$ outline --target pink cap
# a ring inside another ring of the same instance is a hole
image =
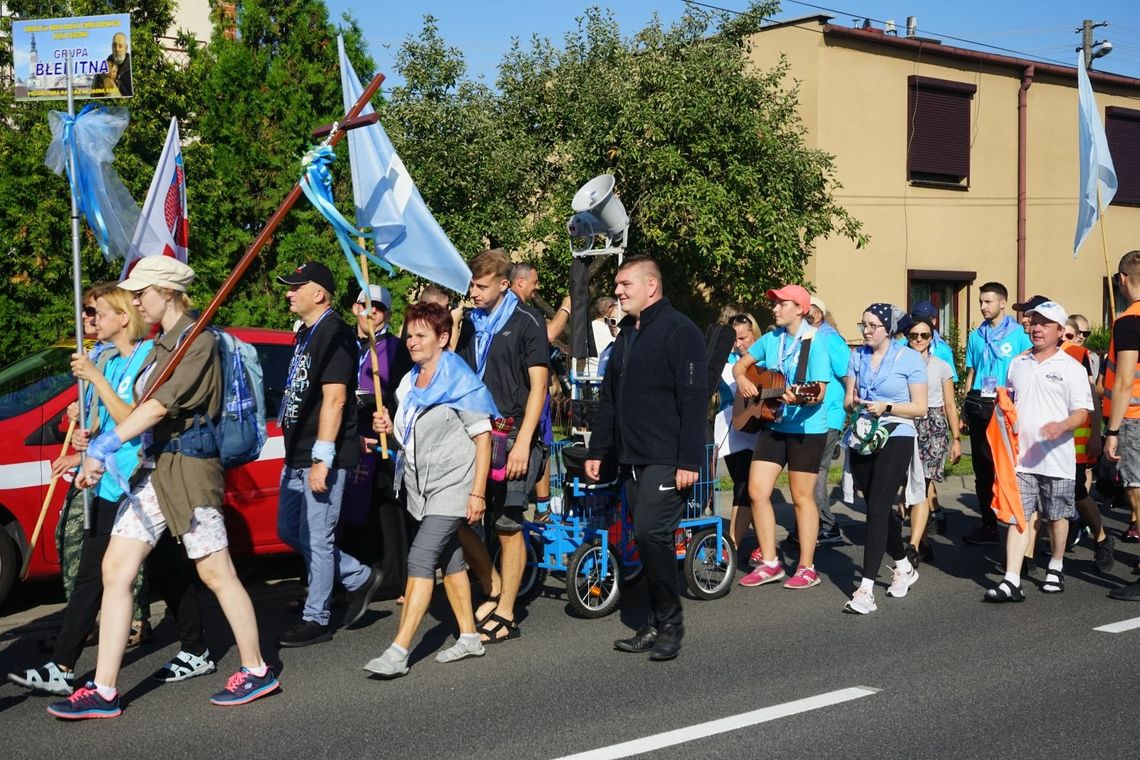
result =
[[[777,289],[770,289],[766,292],[766,296],[769,300],[778,301],[792,301],[798,305],[802,315],[807,315],[810,310],[810,295],[806,289],[798,285],[790,284]]]

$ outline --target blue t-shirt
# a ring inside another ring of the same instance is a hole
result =
[[[905,403],[911,400],[909,385],[916,384],[927,385],[927,370],[921,355],[913,349],[892,342],[877,369],[872,368],[872,350],[866,345],[852,351],[848,371],[850,376],[855,377],[855,396],[865,401],[880,401],[890,403]],[[915,433],[913,423],[909,420],[897,423],[890,437],[913,437]],[[891,420],[884,424],[896,422]]]
[[[986,322],[970,333],[967,343],[966,356],[966,368],[975,370],[973,382],[970,390],[982,390],[986,377],[993,377],[996,381],[994,387],[1004,387],[1007,382],[1008,368],[1014,357],[1031,348],[1032,345],[1021,324],[1007,315],[995,329]]]
[[[844,379],[848,370],[850,351],[844,339],[835,329],[825,322],[818,329],[818,340],[825,343],[832,376],[826,389],[824,403],[826,410],[828,430],[840,430],[844,428],[847,414],[844,409],[845,387]]]
[[[782,373],[790,384],[794,383],[799,360],[802,336],[814,329],[804,320],[797,337],[793,337],[783,328],[768,332],[752,344],[748,351],[760,367]],[[828,425],[826,403],[806,405],[786,405],[781,420],[773,424],[771,429],[778,432],[815,434],[828,432]],[[811,339],[804,381],[831,383],[835,382],[828,359],[827,347],[818,334]]]
[[[154,341],[146,340],[137,344],[130,355],[116,355],[108,360],[102,371],[118,397],[128,404],[134,403],[134,386],[145,360],[151,353]],[[128,441],[113,455],[116,472],[125,480],[129,480],[139,465],[140,437]],[[116,503],[124,494],[121,482],[115,477],[104,476],[98,485],[97,496]],[[114,429],[115,423],[109,411],[100,399],[97,406],[99,431],[104,432]]]

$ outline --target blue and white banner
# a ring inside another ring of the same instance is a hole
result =
[[[67,99],[67,60],[70,55],[74,98],[131,98],[134,89],[131,55],[130,17],[127,13],[95,16],[15,21],[12,26],[13,63],[16,101]]]

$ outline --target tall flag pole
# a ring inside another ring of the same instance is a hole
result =
[[[165,142],[148,191],[139,220],[126,255],[120,279],[124,279],[139,259],[150,255],[164,255],[187,263],[189,225],[185,174],[177,119],[172,117]]]

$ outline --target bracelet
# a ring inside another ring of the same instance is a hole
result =
[[[486,502],[486,500],[485,496],[477,494],[471,493],[470,492],[469,497],[473,497],[481,500],[485,502]]]
[[[1119,429],[1106,429],[1104,432],[1105,437],[1114,437],[1119,435]]]
[[[558,311],[564,311],[569,315],[567,316],[571,315],[571,311],[565,307],[564,306],[560,306]]]

